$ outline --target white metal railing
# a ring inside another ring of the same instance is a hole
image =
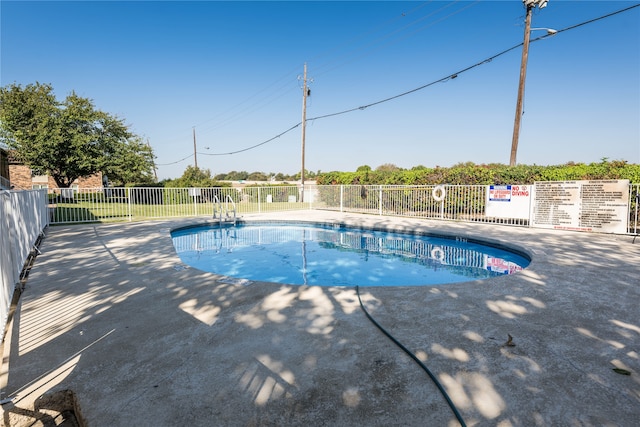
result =
[[[304,209],[313,206],[308,202],[302,203],[299,196],[300,190],[298,186],[271,186],[236,188],[227,187],[205,188],[142,188],[138,187],[124,188],[89,188],[54,190],[49,194],[49,208],[51,212],[51,224],[116,221],[128,221],[177,217],[204,216],[211,215],[215,208],[217,200],[229,210],[234,209],[237,216],[244,213],[267,212]]]
[[[24,265],[32,251],[38,238],[48,224],[48,217],[46,209],[47,190],[15,191],[0,190],[0,319],[2,323],[0,327],[4,337],[4,331],[11,302],[16,287],[20,282],[20,275]]]
[[[52,224],[107,221],[128,221],[177,217],[204,216],[210,215],[218,209],[224,215],[307,209],[320,209],[381,215],[470,222],[478,222],[518,226],[529,226],[529,218],[499,218],[487,214],[487,185],[445,185],[442,192],[433,185],[400,186],[382,185],[306,185],[304,202],[300,202],[301,186],[286,186],[267,186],[236,188],[226,187],[202,188],[101,188],[56,190],[49,195],[49,207]],[[638,234],[638,204],[637,196],[640,191],[640,184],[630,184],[629,189],[629,222],[628,233]]]
[[[454,221],[479,222],[519,226],[529,226],[529,219],[517,218],[498,218],[487,215],[487,185],[458,186],[454,185],[443,186],[444,191],[437,191],[434,185],[414,186],[353,185],[304,186],[305,202],[300,202],[302,190],[298,185],[233,188],[100,188],[55,190],[47,195],[46,190],[16,191],[0,190],[0,320],[6,320],[13,292],[20,279],[20,273],[33,248],[34,243],[47,225],[85,222],[128,221],[162,218],[212,215],[217,203],[220,215],[235,220],[237,214],[307,209],[318,209]],[[628,219],[627,234],[639,234],[640,184],[630,184],[629,188]]]
[[[232,220],[235,226],[237,219],[236,214],[237,212],[235,203],[229,194],[227,194],[223,204],[217,195],[214,198],[213,219],[218,219],[221,223],[227,220]]]
[[[441,201],[434,198],[435,185],[407,186],[366,185],[352,186],[318,186],[317,191],[325,209],[338,210],[342,212],[356,212],[376,214],[380,215],[477,222],[485,222],[501,224],[527,226],[528,220],[516,218],[496,218],[488,217],[485,212],[486,194],[487,185],[474,185],[462,186],[452,185],[442,186],[445,192],[436,192],[437,196],[442,196]]]

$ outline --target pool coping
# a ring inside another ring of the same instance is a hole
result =
[[[36,399],[44,393],[66,389],[74,391],[88,425],[123,425],[135,418],[138,425],[173,425],[178,419],[190,425],[210,425],[211,420],[224,425],[330,425],[448,425],[456,420],[429,380],[361,315],[353,289],[295,286],[257,282],[250,286],[227,282],[212,274],[182,267],[176,254],[169,253],[171,228],[207,221],[199,218],[141,223],[50,227],[32,269],[6,344],[1,387],[11,401],[3,406],[3,421],[17,423],[34,419]],[[640,244],[631,244],[632,237],[317,211],[292,212],[246,216],[245,220],[262,219],[322,220],[463,235],[504,243],[514,240],[533,259],[527,269],[514,275],[433,287],[366,288],[362,299],[373,316],[413,350],[437,374],[469,425],[606,425],[632,425],[640,414],[640,325],[637,320],[637,302],[640,298]],[[631,375],[618,375],[612,368],[626,369]],[[506,346],[507,333],[516,346]]]

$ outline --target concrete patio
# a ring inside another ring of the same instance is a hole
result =
[[[295,286],[256,282],[246,285],[232,279],[185,267],[175,253],[169,233],[172,228],[205,222],[206,218],[181,220],[49,227],[6,336],[0,381],[4,426],[58,425],[40,396],[63,390],[73,391],[78,416],[90,426],[452,426],[460,425],[440,392],[422,369],[386,337],[365,317],[353,288]],[[330,221],[398,230],[417,229],[450,236],[481,238],[517,248],[533,258],[529,267],[518,274],[486,280],[431,287],[361,287],[362,301],[373,317],[430,368],[442,384],[468,426],[637,426],[640,415],[640,241],[632,243],[634,237],[313,211],[298,211],[245,216],[244,220],[287,219],[299,221]],[[508,333],[516,346],[505,346]]]

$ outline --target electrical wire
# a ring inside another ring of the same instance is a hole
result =
[[[470,66],[431,82],[410,90],[371,103],[348,109],[315,117],[307,118],[306,122],[314,121],[362,110],[400,98],[427,88],[436,84],[455,79],[460,75],[482,65],[486,64],[503,55],[522,46],[525,42],[521,42]],[[618,11],[558,30],[553,34],[547,34],[531,39],[530,44],[582,26],[616,15],[640,6],[639,3]],[[300,126],[303,122],[300,122],[295,125],[275,136],[262,142],[243,149],[230,152],[218,153],[197,153],[210,156],[230,155],[248,151],[266,144],[282,136]],[[172,165],[188,159],[193,154],[175,162],[163,164],[158,164],[158,166]]]
[[[266,92],[290,76],[291,71],[266,88],[255,93],[248,98],[223,112],[192,126],[198,128],[201,135],[226,126],[238,120],[247,114],[263,108],[289,93],[294,89],[284,90],[288,86],[282,84],[265,94],[265,98],[256,102],[245,108],[240,108],[258,95]],[[319,66],[316,75],[320,75],[367,55],[382,47],[399,41],[407,37],[386,43],[378,48],[356,55],[359,51],[363,51],[369,46],[380,43],[411,27],[460,1],[461,0],[453,0],[448,5],[415,20],[389,33],[378,38],[364,47],[356,48],[345,54],[348,58],[345,62],[335,65],[331,62]],[[358,40],[369,34],[377,32],[398,20],[413,14],[434,0],[430,0],[376,28],[343,44],[344,45],[354,44]],[[469,7],[468,6],[415,31],[411,34],[433,25]],[[328,70],[320,71],[325,67],[332,67]],[[311,59],[313,60],[319,57],[317,56]]]
[[[372,29],[343,42],[331,49],[325,52],[322,52],[310,58],[308,62],[314,62],[332,53],[355,44],[366,37],[372,36],[376,33],[383,30],[388,26],[393,24],[399,20],[403,20],[412,15],[434,0],[429,0],[412,9],[407,12],[404,12],[386,21]],[[328,67],[335,68],[337,67],[333,65],[333,60],[326,63],[322,63],[314,66],[314,73],[317,75],[324,74],[323,69]],[[354,48],[341,55],[334,55],[336,58],[349,57],[353,56],[353,52],[357,52],[359,48]]]
[[[181,159],[170,163],[157,164],[154,166],[164,166],[176,164],[186,160],[194,156],[191,154]]]
[[[465,422],[455,405],[451,400],[444,388],[435,376],[421,360],[417,356],[401,343],[380,325],[369,313],[362,302],[359,290],[359,286],[356,286],[356,291],[359,303],[361,308],[369,320],[385,335],[415,361],[429,376],[445,399],[461,426],[466,427],[466,423]]]
[[[381,36],[369,43],[361,47],[353,49],[340,57],[347,57],[347,59],[335,65],[330,63],[314,67],[314,74],[318,76],[334,70],[354,61],[370,55],[379,50],[409,37],[420,31],[424,30],[441,22],[457,14],[479,2],[479,0],[434,21],[428,23],[406,35],[403,37],[392,39],[394,37],[427,19],[432,17],[437,14],[444,11],[455,4],[460,0],[456,0],[440,8],[410,22],[401,27]],[[403,17],[415,12],[417,8],[407,14]]]
[[[292,73],[289,73],[269,86],[269,88],[273,87],[280,82],[280,84],[264,97],[249,105],[241,109],[238,108],[252,99],[256,97],[258,93],[265,92],[268,88],[258,92],[241,103],[231,108],[224,113],[219,114],[220,119],[215,123],[202,127],[199,126],[199,134],[205,134],[214,130],[222,128],[234,122],[243,117],[247,114],[261,109],[271,104],[277,100],[288,94],[296,88],[290,85],[289,81],[283,81],[285,78],[290,77]],[[215,117],[213,118],[201,123],[207,123],[213,121]],[[226,113],[229,117],[222,118]],[[239,109],[235,113],[232,111]]]
[[[608,14],[600,17],[596,18],[562,29],[563,30],[558,30],[556,34],[570,30],[601,20],[627,11],[637,7],[640,7],[640,3],[633,5],[628,7]]]
[[[511,51],[523,45],[523,43],[514,46],[473,65],[449,75],[421,86],[390,97],[368,104],[345,110],[337,112],[305,119],[308,122],[323,119],[365,109],[377,105],[399,98],[424,89],[433,85],[455,79],[461,74],[486,63],[490,62],[494,59]],[[299,122],[285,131],[265,141],[243,149],[231,152],[219,153],[197,153],[212,156],[235,154],[253,149],[266,144],[278,138],[296,128],[300,126],[303,122]],[[532,42],[550,36],[542,36],[531,41]]]
[[[200,154],[211,156],[229,155],[244,152],[258,147],[266,144],[282,136],[296,128],[300,126],[303,122],[300,122],[295,125],[275,136],[267,140],[249,147],[243,149],[230,152],[222,153],[203,153],[197,152]]]
[[[494,59],[507,53],[523,45],[523,43],[520,43],[499,53],[485,59],[473,65],[426,84],[390,97],[364,105],[346,110],[306,119],[309,121],[316,120],[348,113],[359,110],[363,110],[367,108],[387,102],[427,88],[438,83],[445,82],[456,78],[463,73],[471,70],[479,66],[490,62]],[[536,39],[530,41],[532,42],[549,36],[542,36]]]

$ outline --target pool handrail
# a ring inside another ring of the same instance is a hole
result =
[[[214,202],[212,219],[219,219],[220,223],[221,224],[227,220],[232,220],[235,226],[237,221],[236,211],[236,207],[235,203],[228,193],[225,198],[224,205],[221,201],[220,198],[216,195],[213,196]],[[229,209],[229,205],[233,206]]]

